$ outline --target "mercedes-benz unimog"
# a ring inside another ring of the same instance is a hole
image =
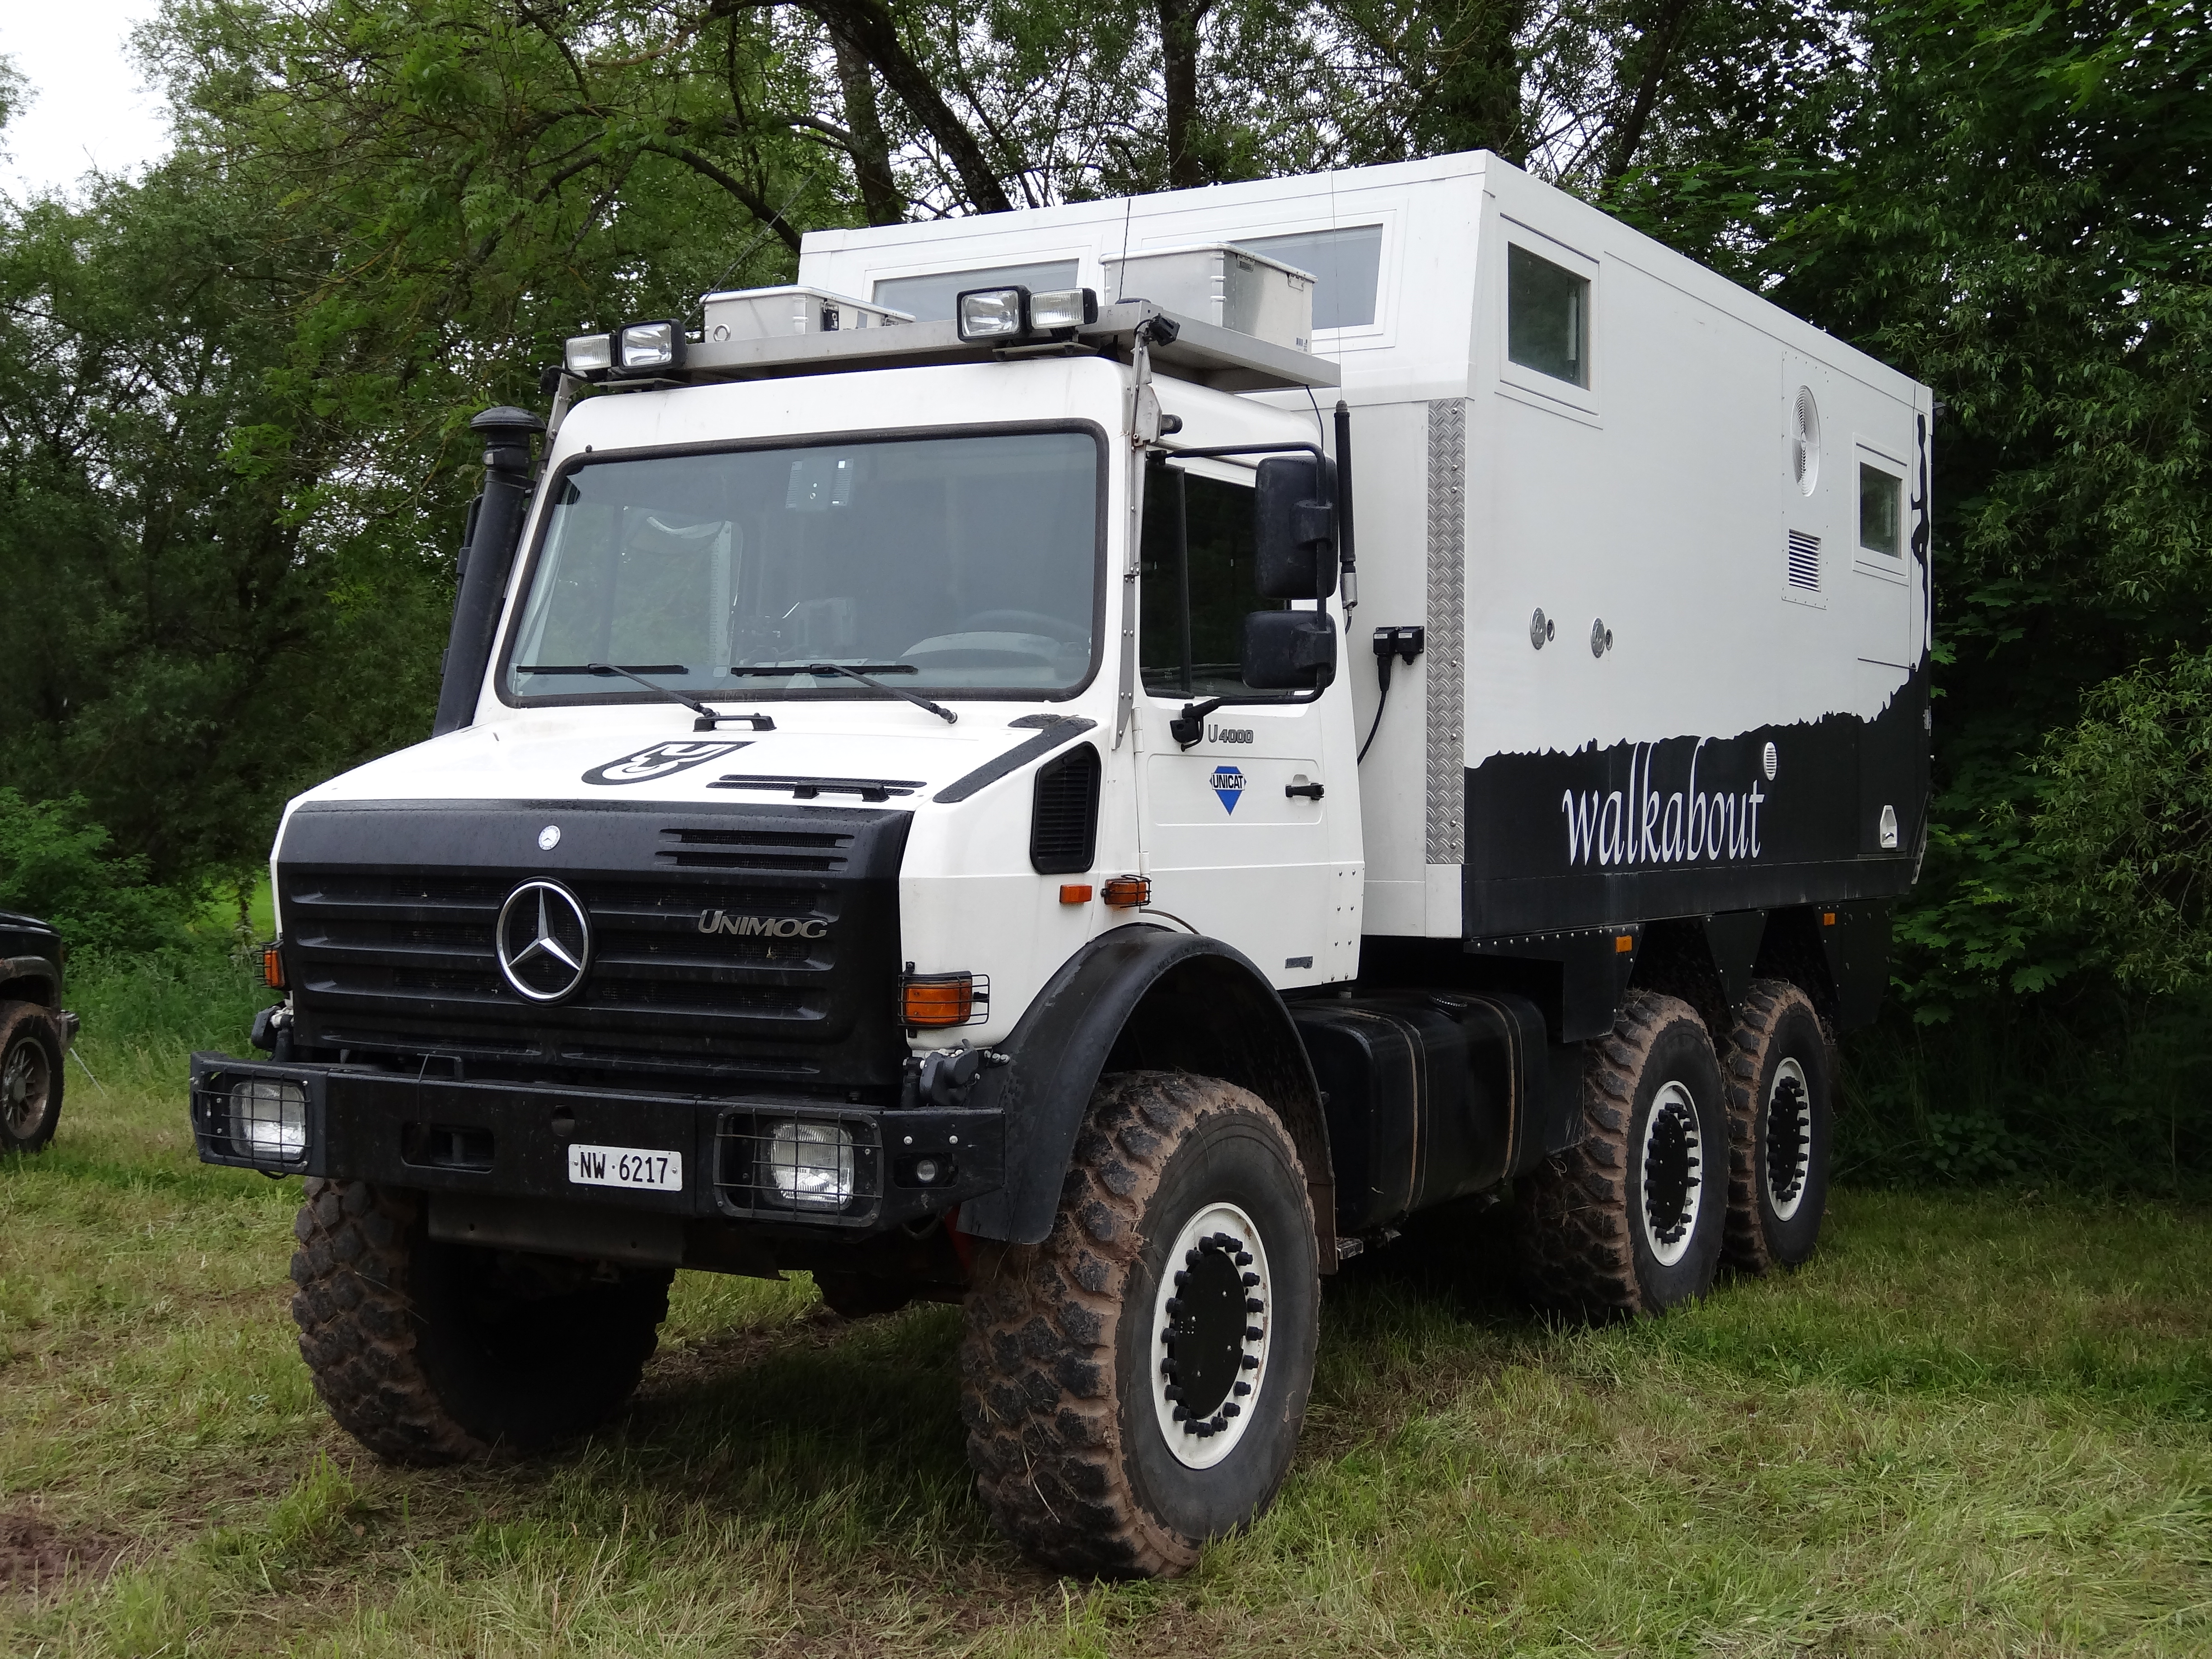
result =
[[[273,853],[283,999],[255,1027],[263,1060],[195,1056],[191,1110],[204,1158],[307,1178],[293,1272],[302,1352],[336,1419],[384,1456],[437,1462],[542,1448],[617,1409],[652,1351],[674,1269],[811,1273],[830,1307],[855,1316],[924,1297],[963,1307],[963,1407],[981,1502],[1025,1551],[1068,1571],[1166,1574],[1269,1504],[1298,1439],[1327,1277],[1419,1211],[1487,1193],[1511,1199],[1523,1278],[1547,1302],[1595,1313],[1650,1314],[1813,1250],[1828,1185],[1834,1038],[1871,1016],[1887,979],[1887,906],[1915,877],[1927,799],[1929,394],[1910,380],[1565,195],[1483,155],[806,238],[793,287],[708,295],[697,319],[648,319],[570,339],[546,416],[489,410],[434,736],[311,789],[286,809]]]

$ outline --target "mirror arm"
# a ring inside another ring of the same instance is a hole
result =
[[[1177,742],[1180,749],[1187,750],[1202,739],[1206,719],[1230,700],[1217,697],[1204,702],[1187,703],[1179,716],[1170,720],[1170,733]]]

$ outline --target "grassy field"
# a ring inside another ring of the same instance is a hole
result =
[[[1555,1329],[1528,1316],[1497,1284],[1495,1226],[1461,1216],[1349,1270],[1328,1287],[1320,1376],[1298,1464],[1274,1512],[1177,1583],[1113,1587],[1060,1581],[1026,1565],[992,1534],[970,1497],[956,1417],[957,1312],[937,1308],[850,1325],[822,1310],[810,1286],[680,1275],[662,1349],[632,1410],[605,1433],[556,1458],[494,1470],[400,1472],[360,1455],[320,1411],[294,1348],[285,1278],[297,1185],[197,1164],[182,1115],[183,1040],[104,1041],[85,1044],[104,1095],[76,1070],[58,1144],[0,1168],[0,1644],[6,1654],[1122,1654],[2179,1655],[2212,1651],[2212,1216],[2028,1193],[1842,1193],[1816,1263],[1787,1282],[1729,1284],[1698,1309],[1635,1328]],[[150,1030],[165,991],[151,980],[130,992]]]

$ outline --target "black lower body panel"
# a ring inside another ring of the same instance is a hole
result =
[[[993,1109],[883,1109],[795,1096],[696,1095],[422,1077],[362,1066],[250,1061],[202,1053],[192,1056],[191,1117],[202,1160],[282,1173],[363,1180],[431,1194],[434,1228],[451,1237],[528,1248],[514,1230],[543,1233],[546,1204],[605,1223],[577,1222],[574,1254],[619,1260],[657,1259],[679,1230],[698,1265],[748,1268],[738,1236],[854,1239],[939,1216],[1004,1182],[1003,1116]],[[809,1187],[795,1172],[801,1160],[822,1175]],[[806,1139],[775,1130],[781,1124],[804,1124]]]

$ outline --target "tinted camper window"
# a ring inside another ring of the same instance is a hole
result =
[[[957,295],[973,289],[1019,285],[1034,292],[1070,289],[1077,285],[1078,261],[1068,259],[876,281],[872,297],[875,304],[908,313],[918,321],[951,319]]]
[[[1862,463],[1859,471],[1859,493],[1860,544],[1865,550],[1893,556],[1899,553],[1900,479],[1878,468]]]
[[[1378,224],[1273,236],[1240,239],[1236,245],[1315,276],[1313,326],[1316,331],[1371,325],[1376,320],[1382,226]]]
[[[1507,263],[1507,349],[1510,362],[1583,388],[1589,386],[1588,319],[1589,284],[1587,280],[1516,245],[1509,244]]]

